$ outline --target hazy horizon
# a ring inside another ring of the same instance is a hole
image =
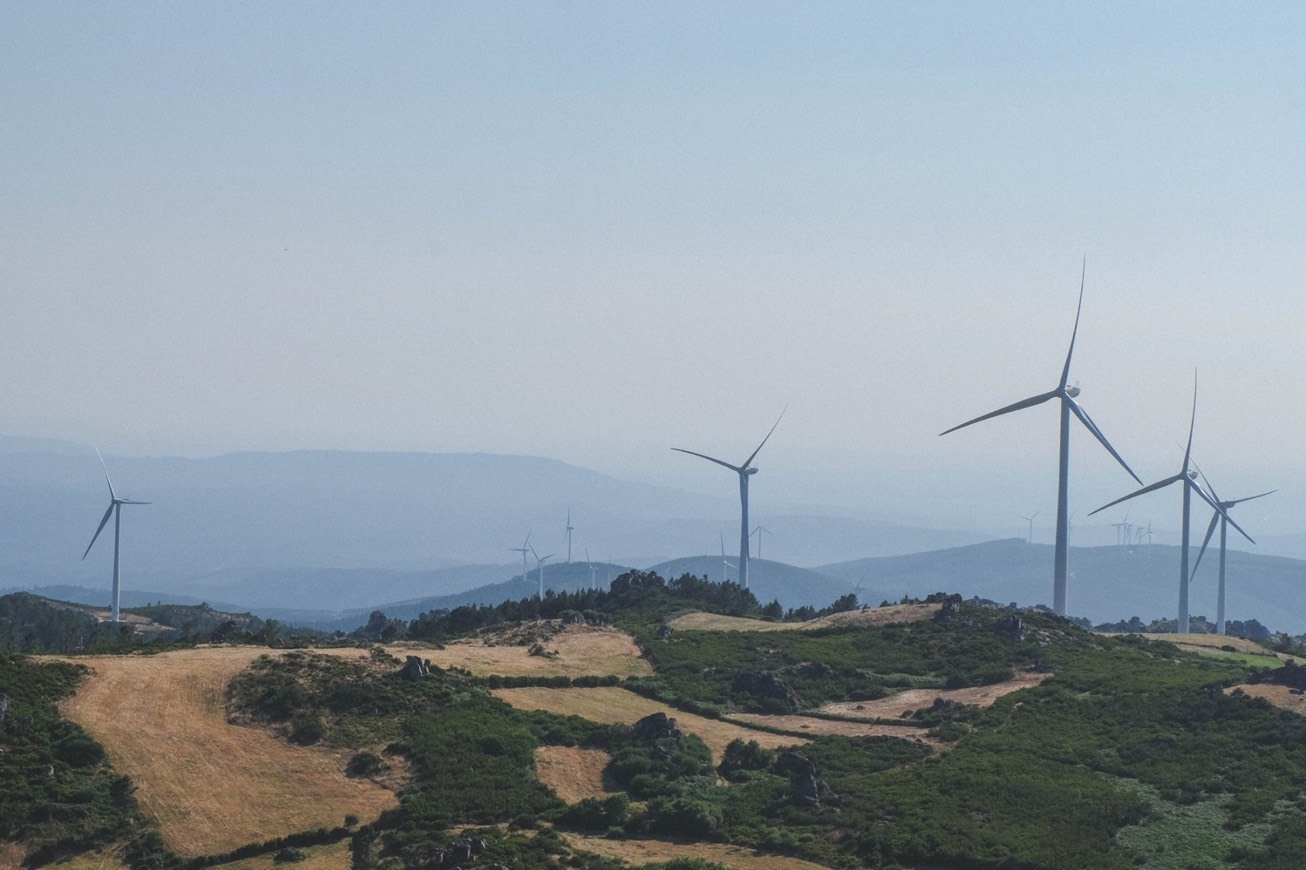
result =
[[[1300,364],[1296,320],[1306,257],[1297,239],[1306,193],[1295,163],[1304,132],[1300,9],[1209,4],[1098,4],[1090,8],[836,3],[801,10],[785,4],[309,4],[123,7],[76,3],[0,8],[0,154],[8,168],[0,194],[0,274],[10,306],[0,325],[0,358],[7,373],[0,426],[17,434],[67,434],[116,452],[322,449],[460,451],[546,456],[615,475],[733,499],[733,482],[669,446],[743,459],[787,404],[790,411],[759,459],[752,506],[824,504],[1019,530],[1018,516],[1055,510],[1056,414],[1050,405],[938,438],[943,429],[1055,385],[1072,327],[1082,257],[1088,257],[1085,303],[1072,372],[1086,408],[1146,483],[1174,473],[1187,430],[1194,367],[1201,377],[1194,452],[1224,498],[1281,489],[1236,515],[1253,536],[1306,532],[1297,442],[1306,414],[1285,395]],[[1134,485],[1084,433],[1073,433],[1071,509],[1080,518]],[[1139,514],[1177,525],[1178,497],[1165,492],[1134,503]]]

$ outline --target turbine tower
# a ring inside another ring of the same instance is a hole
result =
[[[727,468],[738,473],[741,504],[741,520],[739,570],[740,583],[746,590],[748,586],[749,539],[750,535],[748,520],[748,478],[759,470],[755,467],[751,467],[751,463],[774,431],[784,414],[783,410],[782,413],[767,435],[753,452],[741,465],[737,466],[711,456],[682,448],[670,448],[676,451],[699,457]]]
[[[537,561],[538,571],[538,597],[542,602],[544,595],[544,562],[556,554],[550,554],[541,558],[531,545],[530,550]]]
[[[1068,563],[1068,484],[1070,417],[1072,413],[1131,476],[1141,484],[1141,481],[1109,442],[1089,416],[1075,400],[1080,392],[1078,385],[1068,387],[1070,368],[1082,306],[1086,265],[1085,261],[1074,328],[1059,383],[1053,390],[1039,394],[968,421],[945,431],[940,435],[945,435],[976,423],[1013,412],[1036,406],[1053,399],[1060,400],[1060,439],[1057,517],[1054,560],[1053,610],[1060,615],[1066,614]]]
[[[1218,522],[1220,527],[1218,586],[1217,622],[1216,633],[1222,635],[1226,634],[1226,545],[1228,518],[1217,512],[1213,515],[1192,570],[1194,577]],[[1212,497],[1226,513],[1235,505],[1272,494],[1274,490],[1243,498],[1225,501],[1220,500],[1209,480],[1199,468],[1198,470]]]
[[[523,580],[528,582],[528,568],[526,554],[530,550],[529,539],[531,531],[528,529],[528,533],[523,543],[523,546],[519,548],[508,548],[509,551],[513,551],[521,553],[523,560]]]
[[[719,532],[719,536],[721,549],[721,556],[723,569],[722,582],[728,581],[728,569],[736,566],[728,562],[725,557],[723,533]]]
[[[115,522],[111,614],[111,621],[117,624],[120,620],[120,509],[122,505],[145,505],[151,502],[137,501],[118,497],[115,492],[102,456],[97,448],[96,452],[103,468],[111,499],[110,503],[97,529],[83,555],[82,560],[86,558],[112,514]]]
[[[1130,494],[1109,503],[1093,511],[1090,515],[1143,494],[1161,489],[1177,482],[1183,482],[1180,558],[1180,580],[1177,629],[1177,633],[1189,633],[1189,582],[1191,578],[1189,567],[1191,497],[1194,492],[1212,507],[1216,513],[1241,533],[1249,541],[1256,542],[1230,518],[1224,508],[1203,490],[1196,482],[1197,471],[1190,470],[1197,390],[1197,381],[1195,372],[1192,414],[1190,421],[1190,430],[1181,469],[1177,474],[1146,486]]]
[[[572,560],[572,534],[574,527],[571,523],[571,509],[569,505],[568,509],[566,527],[565,532],[567,540],[567,564],[570,564]]]
[[[588,566],[590,573],[590,578],[591,582],[590,587],[591,590],[597,589],[596,570],[590,558],[587,547],[585,551]]]

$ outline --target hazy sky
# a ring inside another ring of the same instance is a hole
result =
[[[1305,11],[1294,4],[1186,3],[48,3],[0,4],[0,422],[7,432],[73,435],[140,451],[332,448],[529,453],[729,494],[734,482],[666,448],[677,445],[742,461],[788,402],[788,414],[764,453],[754,493],[789,498],[975,510],[977,492],[988,491],[995,516],[1053,509],[1057,415],[1053,405],[938,440],[948,426],[1055,385],[1072,325],[1082,256],[1088,256],[1087,296],[1073,373],[1087,409],[1146,481],[1175,472],[1187,426],[1194,366],[1201,370],[1196,454],[1227,497],[1306,479],[1301,457],[1306,108]],[[1072,508],[1082,512],[1129,490],[1132,482],[1077,431]],[[1263,501],[1262,529],[1301,530],[1306,501],[1290,492]],[[1177,513],[1177,493],[1147,503],[1155,516]],[[857,473],[837,485],[827,474],[844,465]]]

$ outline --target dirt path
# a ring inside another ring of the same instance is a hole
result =
[[[701,738],[712,751],[714,759],[719,762],[726,746],[733,739],[755,740],[765,748],[799,745],[808,742],[801,738],[771,734],[721,720],[710,719],[675,710],[657,702],[617,687],[553,689],[530,687],[494,690],[493,694],[515,707],[531,710],[539,709],[561,715],[576,715],[589,720],[606,724],[631,724],[652,713],[662,711],[675,718],[680,728]]]
[[[983,707],[991,706],[998,698],[1015,691],[1036,686],[1052,676],[1048,673],[1024,673],[1009,681],[984,686],[952,690],[920,689],[908,690],[876,701],[842,702],[829,703],[819,708],[820,712],[856,719],[899,719],[905,712],[930,707],[938,699]]]
[[[157,821],[168,846],[183,856],[209,854],[307,829],[338,826],[349,812],[367,822],[398,802],[394,794],[368,781],[344,777],[345,756],[325,749],[294,746],[262,730],[227,724],[224,706],[226,688],[231,679],[261,654],[280,652],[252,647],[213,647],[144,656],[112,656],[77,658],[94,671],[74,696],[60,705],[63,714],[84,727],[105,749],[114,768],[132,778],[143,810]],[[367,655],[364,651],[340,651],[347,655]]]
[[[924,621],[933,618],[941,608],[941,604],[907,604],[855,610],[837,613],[803,622],[784,623],[698,612],[687,613],[669,622],[671,628],[681,630],[732,631],[794,631],[815,630],[841,626],[853,626],[870,627]]]
[[[572,848],[639,865],[682,859],[698,858],[740,870],[823,870],[826,866],[790,857],[759,854],[747,848],[713,843],[680,843],[663,840],[616,840],[572,834],[563,834]]]
[[[790,715],[730,714],[727,720],[746,725],[757,725],[814,735],[832,735],[860,737],[887,736],[912,741],[935,743],[933,739],[927,737],[928,728],[914,725],[890,725],[867,722],[856,722],[826,719],[812,716]]]

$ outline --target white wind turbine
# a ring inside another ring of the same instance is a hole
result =
[[[670,448],[676,451],[699,457],[727,468],[738,473],[741,504],[741,519],[739,573],[740,583],[744,588],[748,588],[748,570],[750,530],[748,520],[748,482],[750,476],[757,473],[758,469],[750,465],[773,432],[784,415],[783,411],[767,435],[753,452],[742,464],[737,466],[711,456],[682,448]]]
[[[529,538],[532,531],[528,530],[528,533],[523,543],[523,546],[518,548],[508,548],[508,550],[521,553],[523,560],[523,580],[528,582],[528,568],[526,556],[527,552],[531,551],[529,543]]]
[[[555,554],[550,554],[541,558],[531,545],[530,550],[537,561],[538,569],[538,596],[542,602],[544,595],[544,562]]]
[[[725,554],[723,534],[719,532],[719,536],[721,549],[721,556],[723,569],[722,582],[728,581],[728,569],[731,568],[736,567],[727,561]]]
[[[103,468],[111,499],[110,503],[82,558],[84,560],[110,518],[113,514],[115,524],[111,614],[111,621],[115,623],[120,622],[120,509],[122,505],[145,505],[151,502],[137,501],[118,497],[115,492],[102,456],[97,448],[96,452]]]

